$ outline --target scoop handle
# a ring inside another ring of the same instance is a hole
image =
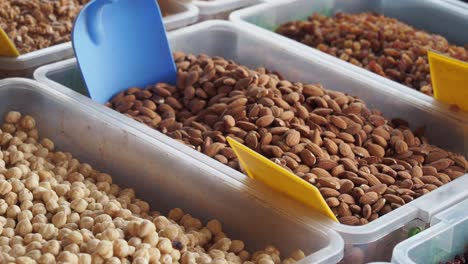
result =
[[[94,44],[98,45],[102,39],[104,34],[104,29],[102,19],[102,13],[105,6],[119,1],[117,0],[96,0],[91,2],[88,8],[88,11],[86,19],[86,25],[88,34],[90,38]]]

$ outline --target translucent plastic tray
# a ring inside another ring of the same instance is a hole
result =
[[[320,56],[359,74],[373,78],[403,94],[407,95],[447,108],[449,107],[438,102],[431,97],[408,87],[373,73],[367,70],[317,50],[294,40],[281,36],[273,31],[280,25],[291,20],[303,20],[315,12],[327,15],[331,15],[337,12],[347,12],[351,13],[366,12],[377,12],[397,19],[415,27],[444,36],[453,44],[464,45],[468,44],[468,8],[460,8],[445,1],[435,0],[394,0],[390,1],[380,0],[336,0],[332,1],[324,0],[291,0],[259,5],[233,12],[230,17],[231,20],[259,33],[265,34],[283,44],[300,48],[314,56]],[[468,121],[468,115],[454,112],[451,114],[457,116],[462,120]]]
[[[43,49],[21,55],[15,58],[0,57],[0,78],[13,77],[32,77],[34,70],[43,65],[70,58],[74,56],[71,42],[56,45]],[[172,0],[162,0],[160,6],[172,14],[163,18],[164,24],[167,30],[173,30],[196,22],[198,17],[198,8],[194,5],[190,3],[182,3]]]
[[[404,264],[431,263],[437,263],[452,260],[458,254],[463,254],[468,244],[468,200],[466,200],[435,216],[431,222],[431,227],[405,241],[398,244],[394,251],[392,259],[392,263]]]
[[[232,11],[248,6],[255,4],[260,3],[260,0],[210,0],[206,1],[200,0],[194,0],[193,3],[199,8],[200,12],[199,16],[198,21],[202,21],[216,19],[227,19]]]
[[[313,83],[318,82],[323,83],[325,87],[345,92],[362,98],[372,107],[378,107],[387,118],[400,117],[408,120],[414,127],[427,126],[427,137],[436,145],[468,155],[468,124],[461,123],[449,117],[446,110],[425,101],[406,96],[371,78],[357,75],[348,69],[342,68],[326,59],[313,56],[308,52],[283,45],[267,36],[250,31],[232,23],[221,21],[209,21],[168,33],[172,49],[196,54],[203,53],[214,56],[221,56],[251,67],[263,66],[279,72],[289,80]],[[430,221],[432,215],[468,197],[468,174],[364,226],[354,227],[323,220],[342,235],[347,245],[345,253],[349,256],[365,253],[365,261],[373,261],[390,260],[393,246],[407,237],[407,228],[422,220],[422,223]],[[268,190],[260,191],[260,185],[239,172],[228,167],[148,127],[94,102],[93,104],[126,123],[166,143],[224,173],[257,189],[264,195],[279,199],[285,198]],[[64,93],[75,97],[79,96],[74,90],[87,94],[74,59],[72,59],[39,68],[35,73],[35,78]],[[294,203],[288,209],[308,217],[315,216],[310,211]]]
[[[468,9],[468,1],[464,0],[465,1],[459,0],[442,0],[444,1],[451,4],[456,6],[460,8]]]
[[[335,263],[341,259],[343,254],[343,241],[337,233],[315,222],[306,224],[302,218],[283,213],[286,204],[273,207],[269,205],[272,201],[265,198],[259,201],[253,194],[253,190],[198,161],[133,128],[129,127],[102,111],[94,108],[82,99],[62,94],[34,81],[23,79],[7,79],[0,82],[0,113],[2,117],[7,111],[16,110],[35,117],[41,137],[51,138],[56,144],[56,149],[70,152],[82,162],[87,162],[97,169],[111,174],[115,183],[123,187],[135,188],[138,197],[149,202],[153,209],[166,214],[172,208],[179,207],[205,222],[216,217],[220,220],[226,233],[232,237],[244,240],[248,249],[257,250],[271,244],[277,245],[287,256],[297,248],[303,249],[307,256],[301,263]]]

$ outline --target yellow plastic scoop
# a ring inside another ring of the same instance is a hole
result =
[[[236,154],[239,160],[241,165],[246,171],[248,176],[265,184],[277,191],[287,195],[311,208],[319,213],[339,222],[325,201],[323,197],[317,188],[301,179],[292,173],[259,154],[235,140],[231,138],[227,137],[227,141]]]
[[[0,56],[12,57],[16,57],[20,55],[14,44],[10,39],[4,30],[0,27]]]
[[[461,109],[468,112],[468,63],[431,51],[428,51],[428,56],[430,68],[432,84],[434,93],[434,98],[450,105],[456,105]]]

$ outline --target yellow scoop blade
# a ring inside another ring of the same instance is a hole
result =
[[[10,39],[4,30],[0,27],[0,56],[15,57],[19,56],[20,54],[16,48],[14,44]]]
[[[249,177],[259,181],[265,184],[271,188],[288,196],[306,205],[319,213],[339,222],[325,201],[318,189],[314,186],[301,179],[297,176],[259,154],[235,140],[227,136],[227,141],[236,154],[239,160],[241,165],[245,170]]]
[[[468,63],[434,52],[428,51],[428,56],[430,68],[432,84],[434,92],[434,98],[450,105],[456,105],[461,109],[468,112]]]

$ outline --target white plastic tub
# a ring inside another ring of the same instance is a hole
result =
[[[288,47],[264,35],[259,35],[232,23],[221,21],[209,21],[168,33],[172,49],[197,54],[201,53],[225,57],[254,68],[261,65],[281,73],[287,80],[313,83],[320,82],[326,87],[348,93],[362,98],[372,107],[378,107],[387,118],[400,117],[408,120],[414,127],[427,126],[427,136],[433,144],[468,155],[468,124],[461,123],[449,117],[446,110],[430,103],[401,94],[376,80],[365,76],[358,76],[347,68],[342,68],[326,59],[314,56],[305,50]],[[323,221],[341,234],[347,244],[345,252],[347,258],[354,256],[359,260],[354,263],[390,260],[393,246],[407,238],[407,232],[410,227],[427,224],[434,214],[468,197],[468,174],[364,226],[354,227],[336,223],[324,219]],[[260,188],[258,184],[243,174],[224,165],[148,127],[94,102],[93,104],[126,123],[161,141],[166,143],[224,173],[258,190],[262,189],[261,193],[274,199],[287,199],[267,189]],[[65,94],[79,97],[75,91],[86,92],[74,59],[42,67],[35,72],[36,79]],[[307,217],[318,217],[307,209],[293,202],[288,210]],[[85,96],[79,96],[85,100]]]
[[[208,1],[200,0],[194,0],[193,3],[199,8],[200,12],[199,16],[198,21],[202,21],[216,19],[227,19],[232,11],[248,6],[259,3],[261,0],[206,0]]]
[[[436,263],[452,260],[458,254],[463,254],[468,244],[468,200],[466,200],[435,216],[431,222],[431,227],[401,243],[395,248],[392,259],[392,263],[403,264]]]
[[[342,60],[301,43],[283,36],[274,32],[282,23],[295,20],[303,20],[316,12],[327,15],[331,15],[340,12],[356,13],[361,12],[376,12],[397,19],[415,27],[444,36],[452,43],[462,46],[468,44],[468,8],[460,8],[445,1],[435,0],[394,0],[390,1],[378,0],[336,0],[332,1],[322,0],[289,0],[259,5],[233,12],[230,17],[233,22],[238,23],[250,30],[254,30],[260,34],[265,34],[286,46],[297,47],[314,56],[325,58],[360,75],[364,75],[375,79],[398,92],[448,109],[448,106],[437,101],[433,98],[420,92]],[[459,119],[468,121],[468,115],[452,112],[453,117],[459,115]]]
[[[31,80],[23,79],[5,79],[0,82],[0,115],[4,115],[7,111],[16,110],[35,117],[41,137],[47,137],[53,140],[57,150],[68,151],[82,162],[87,162],[97,169],[113,175],[113,181],[120,186],[134,188],[138,197],[150,203],[152,209],[167,214],[171,208],[179,207],[205,222],[216,217],[221,221],[226,233],[231,237],[244,240],[249,250],[259,250],[273,243],[286,255],[299,248],[304,250],[307,256],[301,263],[335,263],[341,259],[343,254],[343,241],[338,234],[316,222],[307,221],[307,225],[300,217],[283,213],[288,204],[269,205],[274,202],[267,198],[257,199],[258,194],[252,195],[255,191],[212,168],[117,120],[101,108],[95,108],[80,96],[65,95]]]
[[[0,57],[0,78],[13,77],[32,77],[35,69],[43,65],[51,63],[73,57],[74,55],[71,42],[68,42],[20,55],[16,58]],[[196,22],[198,17],[198,8],[194,5],[190,3],[182,3],[172,0],[160,0],[161,8],[171,14],[163,19],[166,30],[173,30]]]

